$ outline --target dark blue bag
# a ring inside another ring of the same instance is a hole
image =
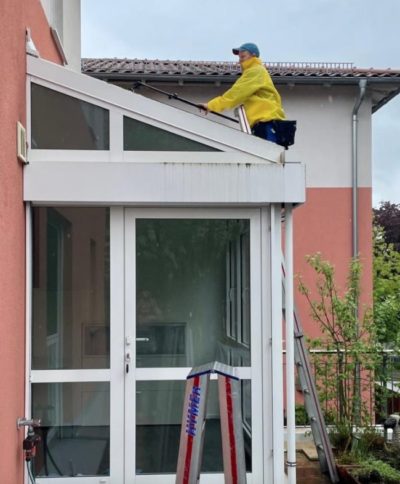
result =
[[[276,134],[276,143],[281,146],[285,147],[285,149],[294,144],[295,138],[296,127],[297,123],[296,121],[280,120],[271,121]]]

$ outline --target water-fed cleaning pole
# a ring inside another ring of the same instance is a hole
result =
[[[137,88],[142,86],[154,91],[162,94],[168,96],[169,99],[174,99],[184,103],[202,110],[206,111],[201,104],[197,104],[186,99],[180,97],[175,93],[169,93],[160,89],[156,88],[145,83],[140,81],[137,81],[134,86],[132,90],[133,92]],[[217,116],[235,123],[240,123],[237,119],[212,111],[209,112]]]

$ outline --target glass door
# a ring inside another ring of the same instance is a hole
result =
[[[125,483],[174,483],[178,454],[180,430],[186,377],[192,367],[215,361],[235,366],[242,381],[242,398],[243,424],[248,482],[262,482],[262,429],[260,267],[260,210],[126,209],[125,222]],[[224,483],[219,410],[216,381],[212,381],[209,395],[202,467],[202,484]]]

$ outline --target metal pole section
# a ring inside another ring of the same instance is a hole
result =
[[[295,372],[294,349],[294,315],[293,292],[293,213],[291,204],[285,204],[285,259],[286,263],[285,288],[285,311],[286,333],[286,391],[287,395],[286,404],[287,426],[287,462],[288,484],[296,484],[296,435],[295,412]]]
[[[27,202],[25,206],[25,272],[25,323],[26,327],[25,354],[25,416],[29,418],[31,417],[31,388],[29,374],[30,376],[31,354],[31,335],[32,303],[32,278],[33,270],[32,237],[33,233],[32,228],[32,214],[31,203]],[[24,469],[25,478],[24,482],[28,483],[28,470],[26,465]]]
[[[137,81],[134,88],[132,90],[133,92],[135,87],[143,86],[149,89],[167,96],[170,99],[174,99],[179,101],[183,103],[197,108],[206,111],[201,104],[197,104],[193,102],[186,99],[182,98],[175,93],[169,93],[160,89],[154,87],[140,81]],[[230,121],[236,123],[240,122],[234,118],[212,111],[209,112],[214,115]]]
[[[273,473],[273,484],[281,484],[285,482],[284,454],[284,429],[283,398],[283,365],[282,324],[283,320],[282,309],[282,296],[281,252],[282,248],[281,242],[281,208],[280,204],[271,204],[271,246],[270,251],[271,270],[270,274],[271,294],[271,348],[272,380],[271,384],[272,400],[272,416],[270,420],[272,423],[271,433],[272,431]]]
[[[354,258],[358,257],[359,253],[358,228],[358,111],[365,96],[367,83],[366,79],[361,79],[359,83],[359,95],[352,113],[352,257]],[[356,422],[359,424],[361,419],[360,412],[361,392],[361,383],[360,364],[357,362],[355,366],[355,386],[354,390],[357,395],[355,413]],[[355,307],[355,316],[358,318],[359,307]],[[357,333],[360,331],[357,325]]]
[[[251,134],[251,130],[243,105],[242,105],[235,109],[235,113],[239,119],[239,123],[242,131],[248,134]]]

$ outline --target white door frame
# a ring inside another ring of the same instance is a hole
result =
[[[192,209],[185,208],[145,209],[125,208],[125,335],[126,341],[130,341],[129,350],[131,357],[131,369],[125,377],[125,484],[174,484],[176,475],[135,475],[136,470],[135,455],[135,426],[136,411],[135,407],[136,393],[136,381],[145,380],[185,380],[191,368],[164,368],[160,369],[148,368],[135,368],[136,302],[132,295],[136,295],[135,280],[136,253],[135,246],[136,241],[135,224],[136,219],[150,218],[199,219],[249,219],[251,234],[250,240],[251,268],[251,336],[252,340],[251,361],[251,367],[243,368],[237,368],[239,377],[252,379],[252,418],[261,422],[263,418],[262,387],[262,350],[261,305],[261,213],[260,209],[243,209],[239,208],[221,209],[206,208]],[[248,475],[248,482],[254,484],[263,482],[263,425],[252,425],[252,473]],[[207,484],[215,484],[224,482],[223,474],[207,474]]]

